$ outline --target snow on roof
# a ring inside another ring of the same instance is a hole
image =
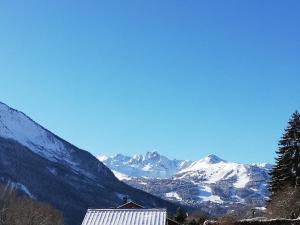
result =
[[[166,209],[88,209],[88,210],[81,225],[166,225],[167,217],[167,213]]]

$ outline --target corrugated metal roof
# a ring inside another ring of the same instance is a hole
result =
[[[88,209],[88,210],[81,225],[166,225],[167,213],[166,209]]]

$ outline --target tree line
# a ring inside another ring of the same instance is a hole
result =
[[[0,186],[0,225],[64,225],[63,217],[61,213],[57,210],[52,207],[48,204],[34,200],[24,196],[18,196],[14,190],[4,186]]]

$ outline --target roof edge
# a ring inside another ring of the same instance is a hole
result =
[[[96,209],[90,208],[86,210],[89,211],[167,211],[167,209],[165,208],[143,208],[135,209],[137,208],[131,209],[124,209],[118,208],[110,209],[112,208],[104,209]]]

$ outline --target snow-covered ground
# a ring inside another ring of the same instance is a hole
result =
[[[177,192],[169,192],[165,194],[165,197],[168,199],[174,199],[180,201],[182,201],[182,199]]]

